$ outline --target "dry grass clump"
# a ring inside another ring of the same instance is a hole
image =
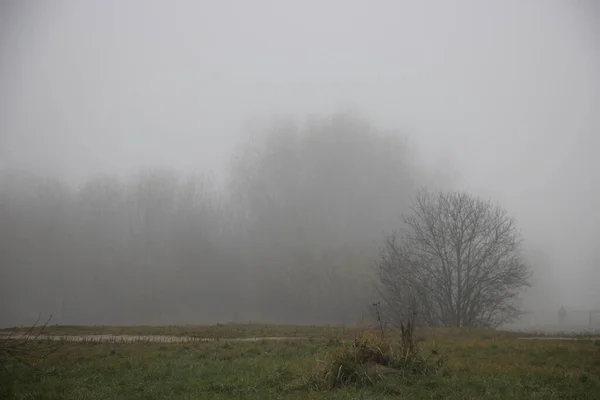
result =
[[[427,375],[436,372],[443,364],[446,358],[433,351],[426,357],[420,352],[414,330],[414,324],[410,321],[405,324],[401,324],[400,338],[386,337],[383,331],[379,334],[367,331],[360,333],[352,343],[344,344],[341,348],[335,349],[327,353],[324,360],[320,361],[313,377],[314,382],[317,387],[331,389],[348,386],[363,387],[371,385],[385,376]]]
[[[366,386],[373,383],[377,378],[374,370],[378,366],[385,366],[389,363],[392,350],[391,344],[387,340],[382,340],[375,335],[365,332],[358,337],[352,344],[345,344],[342,348],[336,349],[327,353],[325,359],[319,363],[319,367],[315,376],[318,386],[324,386],[328,388],[333,388],[352,385],[360,387]]]

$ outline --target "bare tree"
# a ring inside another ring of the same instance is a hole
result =
[[[514,218],[510,217],[503,208],[465,193],[457,192],[443,192],[435,194],[422,190],[417,195],[412,208],[413,214],[403,219],[407,227],[405,234],[400,238],[394,233],[388,236],[378,264],[380,291],[390,310],[396,312],[396,317],[400,317],[416,306],[420,322],[431,325],[496,327],[520,317],[519,296],[522,289],[530,286],[531,270],[521,257],[521,238]]]

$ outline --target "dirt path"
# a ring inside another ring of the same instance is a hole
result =
[[[541,337],[520,337],[516,339],[521,340],[552,340],[573,341],[589,341],[600,340],[600,337],[565,337],[557,336],[553,337],[549,336],[548,337],[544,336],[539,336]]]
[[[30,334],[30,338],[36,338],[39,340],[49,340],[73,342],[93,342],[116,343],[179,343],[202,342],[226,341],[233,342],[254,342],[266,340],[269,341],[291,341],[306,340],[310,337],[287,337],[281,336],[259,337],[221,338],[205,338],[186,336],[152,335],[129,335],[107,334],[98,334],[94,335],[42,335],[36,336]],[[540,336],[538,337],[518,337],[517,340],[545,340],[568,341],[589,341],[600,340],[600,337],[562,337]],[[4,332],[0,332],[0,336],[9,337],[13,339],[21,339],[26,332],[14,332],[10,333]]]
[[[253,342],[265,340],[274,341],[305,340],[309,337],[257,337],[235,338],[204,338],[184,336],[150,335],[117,335],[103,334],[101,335],[30,335],[31,338],[35,338],[39,340],[50,340],[74,342],[95,342],[118,343],[136,343],[140,342],[163,343],[178,343],[201,342],[223,341],[244,342]],[[25,333],[21,332],[14,332],[9,336],[14,339],[22,338]],[[1,333],[6,337],[6,333]]]

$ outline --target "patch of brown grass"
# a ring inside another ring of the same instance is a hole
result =
[[[315,387],[330,389],[348,386],[363,387],[371,385],[386,375],[429,374],[441,367],[444,361],[444,357],[436,357],[435,361],[431,360],[431,355],[436,353],[432,352],[429,357],[424,357],[420,351],[415,341],[406,337],[401,337],[395,340],[389,336],[385,339],[380,335],[364,330],[353,342],[328,352],[323,360],[318,361],[317,368],[313,371],[312,380]]]

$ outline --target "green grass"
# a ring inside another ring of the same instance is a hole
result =
[[[349,387],[326,391],[315,384],[314,377],[322,360],[348,346],[339,338],[352,338],[356,330],[314,327],[240,326],[223,326],[217,327],[171,327],[173,335],[176,329],[197,334],[218,331],[224,337],[286,336],[298,329],[297,336],[312,336],[308,341],[282,341],[234,342],[222,341],[181,344],[66,343],[45,359],[27,366],[11,361],[0,372],[0,398],[23,399],[239,399],[450,399],[598,399],[600,391],[600,341],[534,341],[516,340],[513,334],[484,331],[435,330],[419,333],[423,355],[434,349],[448,357],[445,366],[429,375],[404,374],[389,376],[365,388]],[[55,327],[58,334],[108,333],[106,330],[90,332],[88,328]],[[109,328],[131,330],[114,333],[150,334],[138,328]]]

